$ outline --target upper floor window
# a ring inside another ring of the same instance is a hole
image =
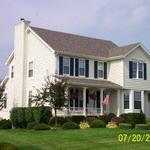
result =
[[[30,62],[29,63],[29,68],[28,73],[28,77],[33,77],[33,61],[32,61]]]
[[[11,78],[14,78],[14,66],[11,66]]]
[[[124,102],[124,109],[129,109],[129,91],[128,90],[124,90],[124,96],[123,94]]]
[[[63,60],[63,73],[65,74],[69,74],[70,66],[70,59],[68,57],[64,57]]]
[[[104,78],[104,63],[102,62],[98,62],[98,77],[100,78]]]
[[[141,109],[141,92],[139,91],[134,91],[134,109]]]
[[[81,76],[85,76],[85,60],[81,59],[79,61],[79,75]]]
[[[132,70],[133,78],[138,78],[136,79],[140,78],[140,79],[144,78],[144,63],[140,62],[138,62],[134,61],[132,64],[132,68],[134,68]]]

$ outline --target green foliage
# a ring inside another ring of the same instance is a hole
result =
[[[60,125],[61,126],[65,123],[71,120],[71,117],[57,117],[57,125]],[[49,123],[50,126],[55,126],[55,117],[51,117]]]
[[[132,128],[131,124],[127,123],[120,123],[119,126],[120,129],[131,129]]]
[[[33,116],[34,122],[39,123],[41,118],[41,113],[40,109],[34,109],[33,112]]]
[[[135,129],[146,130],[150,130],[150,125],[148,124],[136,124],[135,127]]]
[[[83,116],[72,116],[71,118],[72,122],[74,122],[78,124],[83,121],[84,121],[85,117]]]
[[[145,114],[141,113],[127,113],[119,115],[123,118],[124,118],[123,123],[130,123],[134,129],[136,123],[137,124],[145,124],[146,120]]]
[[[150,123],[150,118],[147,118],[146,121],[146,123]]]
[[[124,118],[122,117],[113,117],[111,121],[112,122],[118,125],[123,122]]]
[[[104,121],[98,119],[93,121],[92,120],[90,127],[93,128],[104,128],[106,125]]]
[[[11,129],[11,121],[9,120],[4,119],[0,120],[0,129]]]
[[[50,130],[50,129],[49,125],[48,125],[44,123],[40,123],[40,124],[35,125],[34,129],[37,130]]]
[[[14,144],[8,143],[0,143],[0,150],[18,150],[18,149]]]
[[[47,103],[54,109],[55,117],[55,124],[57,124],[57,110],[62,108],[63,107],[67,105],[65,105],[67,101],[68,100],[66,91],[67,87],[67,83],[65,78],[62,79],[58,77],[54,77],[48,76],[45,78],[45,83],[44,83],[42,88],[41,89],[37,89],[37,93],[34,97],[33,95],[33,103],[34,101],[37,106],[42,106],[46,103]]]
[[[92,122],[98,118],[91,116],[86,117],[85,119],[88,123],[90,126]]]
[[[106,114],[99,117],[99,119],[105,122],[105,124],[109,124],[107,123],[110,122],[112,118],[116,116],[114,113],[108,113],[110,114]]]
[[[47,123],[47,125],[52,115],[51,110],[51,108],[50,107],[46,107],[42,106],[44,107],[33,107],[23,108],[21,107],[13,108],[11,112],[11,116],[10,116],[13,126],[13,127],[18,128],[26,128],[27,124],[30,122],[43,123]]]
[[[63,124],[63,129],[79,129],[80,128],[78,124],[74,122],[70,122],[72,121],[68,122],[67,122]]]
[[[34,127],[38,124],[34,122],[29,122],[27,125],[27,129],[34,129]]]

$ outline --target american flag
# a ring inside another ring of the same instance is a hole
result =
[[[104,99],[102,103],[104,105],[108,105],[110,100],[110,95],[107,95]]]

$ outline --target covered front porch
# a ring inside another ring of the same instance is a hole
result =
[[[98,116],[109,113],[114,113],[117,115],[121,114],[120,113],[121,99],[120,89],[122,88],[120,86],[109,81],[104,80],[84,79],[74,78],[70,78],[69,81],[68,95],[69,95],[68,107],[64,111],[66,116],[73,116],[77,115],[90,116]],[[110,100],[108,105],[103,105],[102,103],[107,94],[108,95],[109,95]]]

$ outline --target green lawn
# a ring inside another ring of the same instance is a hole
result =
[[[87,129],[85,130],[68,130],[48,131],[39,131],[19,130],[0,130],[0,142],[10,142],[17,145],[19,149],[20,150],[149,150],[150,148],[150,142],[122,142],[118,142],[118,134],[122,133],[133,134],[133,133],[138,134],[143,134],[145,133],[150,134],[150,131],[125,130],[115,129]]]

